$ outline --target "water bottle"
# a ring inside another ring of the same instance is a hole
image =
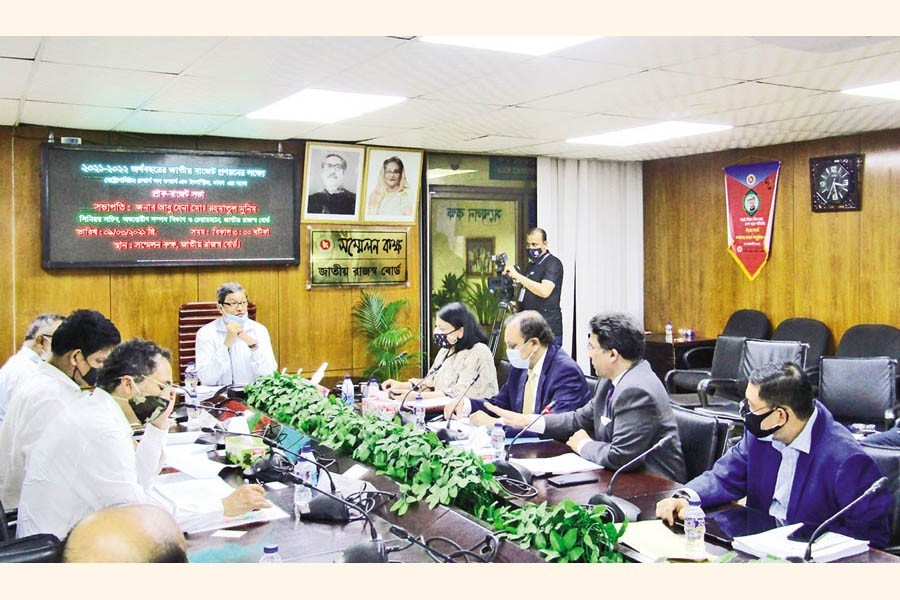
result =
[[[185,402],[189,404],[196,404],[197,400],[198,374],[195,362],[189,362],[185,368],[184,377],[184,387],[186,394]],[[195,431],[201,429],[200,416],[200,409],[187,407],[186,411],[187,415],[186,429],[189,431]]]
[[[493,426],[490,437],[490,441],[493,451],[494,460],[499,460],[503,458],[505,447],[505,431],[502,424],[498,421]]]
[[[418,394],[415,399],[413,405],[414,425],[417,430],[425,430],[425,419],[426,413],[424,403],[421,394]]]
[[[314,460],[311,446],[307,445],[303,449],[293,468],[293,474],[300,480],[312,486],[317,485],[317,466],[302,459],[306,458]],[[295,516],[298,520],[301,515],[309,512],[309,505],[312,499],[312,490],[308,487],[299,483],[295,483],[294,492],[294,502]]]
[[[341,397],[344,404],[348,406],[352,406],[354,402],[354,388],[353,383],[349,374],[344,377],[341,389]]]
[[[686,541],[686,553],[688,558],[696,560],[701,560],[706,558],[705,539],[705,514],[698,500],[691,500],[685,513],[684,522],[684,526]]]
[[[369,379],[366,385],[366,391],[361,400],[362,405],[361,409],[363,416],[369,416],[375,414],[373,394],[379,390],[379,385],[377,380],[374,377]]]
[[[259,563],[281,563],[282,559],[279,552],[279,547],[276,545],[272,545],[270,546],[264,546],[263,553],[262,557],[260,558]]]
[[[673,327],[671,322],[667,322],[665,326],[665,339],[666,343],[673,343]]]

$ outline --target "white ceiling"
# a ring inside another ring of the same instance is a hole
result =
[[[374,37],[0,37],[0,125],[35,124],[61,128],[272,139],[300,138],[461,152],[622,160],[643,160],[799,141],[874,130],[900,128],[900,102],[842,95],[840,89],[900,80],[900,37],[605,37],[542,57],[428,44],[414,38]],[[405,103],[334,124],[251,120],[242,115],[308,87],[407,96]],[[667,119],[733,125],[733,130],[623,148],[568,144],[565,139],[651,124]]]

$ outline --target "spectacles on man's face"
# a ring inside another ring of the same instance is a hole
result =
[[[246,301],[240,301],[222,302],[221,304],[230,308],[235,309],[241,307],[248,307],[249,302],[245,300]]]
[[[161,382],[149,377],[144,378],[160,388],[160,394],[165,393],[167,394],[172,392],[173,388],[173,382]]]

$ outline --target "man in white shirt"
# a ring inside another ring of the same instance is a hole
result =
[[[7,360],[0,370],[0,423],[2,423],[13,392],[21,381],[35,373],[37,365],[49,356],[53,334],[65,316],[53,313],[46,313],[38,316],[28,326],[23,344],[18,352]]]
[[[202,327],[196,335],[196,364],[201,384],[209,386],[230,385],[244,385],[261,375],[271,375],[278,367],[272,348],[269,333],[265,326],[249,318],[247,293],[239,283],[230,282],[221,285],[217,291],[217,302],[221,317]]]
[[[265,499],[263,487],[256,485],[245,485],[223,499],[211,498],[197,511],[179,511],[178,507],[165,506],[163,501],[148,491],[163,464],[169,418],[174,402],[170,354],[152,342],[135,338],[120,345],[108,356],[93,393],[67,405],[36,444],[28,462],[19,508],[17,537],[39,533],[51,533],[62,539],[81,519],[105,507],[126,504],[144,503],[157,504],[174,511],[176,520],[184,527],[212,519],[241,515],[249,510],[271,506]],[[127,415],[136,415],[139,421],[150,419],[136,451]],[[154,413],[142,414],[141,407],[156,405]]]
[[[6,509],[17,508],[27,459],[32,448],[48,425],[66,405],[76,400],[83,389],[90,388],[96,382],[97,372],[114,346],[122,340],[116,326],[100,313],[92,310],[77,310],[68,316],[53,334],[50,357],[37,366],[37,372],[33,377],[21,382],[15,391],[0,429],[0,499]]]

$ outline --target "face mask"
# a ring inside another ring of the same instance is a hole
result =
[[[527,357],[521,357],[519,348],[511,349],[507,347],[507,359],[512,367],[522,369],[528,369],[530,366],[530,359],[534,351]]]
[[[776,410],[774,408],[763,414],[756,414],[751,412],[748,405],[745,401],[740,408],[740,412],[745,424],[745,428],[758,438],[766,437],[774,433],[783,427],[783,424],[764,430],[761,427],[761,422]]]
[[[528,255],[530,260],[534,261],[538,259],[542,255],[543,251],[541,248],[528,248]]]
[[[442,349],[447,349],[451,348],[455,345],[456,341],[452,342],[448,339],[448,336],[458,330],[458,328],[447,334],[440,332],[434,332],[433,334],[435,345]]]
[[[249,318],[247,314],[240,316],[236,315],[226,314],[224,318],[225,323],[234,322],[239,324],[243,326],[246,325]]]
[[[141,423],[146,424],[158,418],[166,409],[169,403],[167,399],[158,396],[150,395],[146,395],[139,391],[136,396],[128,400],[128,403]]]
[[[80,368],[76,364],[75,368],[78,372],[81,377],[88,386],[93,387],[95,386],[98,376],[99,370],[89,365],[89,369],[86,373],[82,373]],[[73,381],[74,379],[74,372],[73,374]]]

